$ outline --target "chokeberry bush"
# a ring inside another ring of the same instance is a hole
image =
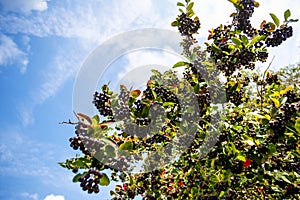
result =
[[[202,49],[198,43],[196,36],[201,26],[200,20],[195,14],[193,9],[194,3],[189,0],[177,3],[180,13],[170,25],[177,27],[182,36],[182,53],[189,61],[181,61],[172,66],[184,68],[182,78],[178,78],[172,70],[161,73],[155,70],[149,80],[145,80],[147,87],[143,90],[129,90],[122,84],[119,94],[114,93],[107,85],[103,85],[100,91],[95,92],[93,102],[99,113],[93,117],[78,113],[74,113],[78,120],[75,124],[75,136],[70,139],[70,147],[82,153],[59,164],[75,173],[73,181],[79,183],[81,188],[89,193],[98,193],[102,186],[109,185],[112,180],[118,183],[111,192],[111,198],[115,200],[140,198],[149,200],[156,199],[300,199],[300,97],[299,64],[272,72],[269,67],[264,71],[259,70],[259,65],[267,61],[269,48],[277,47],[293,35],[292,23],[298,20],[290,19],[291,13],[289,9],[284,12],[284,19],[282,24],[276,14],[270,14],[272,22],[262,21],[260,27],[252,27],[251,18],[259,3],[253,0],[229,0],[235,8],[235,12],[231,14],[232,22],[209,30],[208,41]],[[195,135],[189,136],[192,142],[184,152],[173,162],[167,155],[172,153],[172,147],[165,154],[165,160],[170,163],[161,168],[152,167],[150,158],[146,164],[146,169],[154,169],[141,173],[130,173],[129,169],[135,161],[142,160],[145,152],[159,152],[161,148],[178,141],[180,128],[189,133],[188,127],[179,127],[182,118],[189,113],[184,112],[185,103],[179,99],[183,99],[182,90],[190,91],[196,103],[188,112],[198,111],[198,116],[192,120],[196,122]],[[206,156],[201,156],[201,146],[209,133],[209,127],[214,126],[211,121],[216,108],[213,96],[223,92],[218,90],[220,85],[224,86],[225,98],[220,100],[223,109],[218,117],[222,119],[217,128],[218,132],[217,140]],[[218,80],[221,75],[224,80]],[[184,87],[185,82],[189,87]]]

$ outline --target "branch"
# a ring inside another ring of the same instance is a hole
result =
[[[275,56],[274,55],[271,61],[266,69],[263,74],[263,78],[262,82],[263,80],[260,93],[261,101],[260,100],[261,106],[261,111],[263,107],[263,94],[262,96],[263,92],[264,90],[265,92],[265,88],[266,84],[264,84],[266,72],[267,72],[274,60]]]

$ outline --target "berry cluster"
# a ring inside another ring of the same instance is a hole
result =
[[[152,90],[148,84],[147,87],[143,92],[143,98],[146,99],[150,100],[154,100],[154,96]]]
[[[229,101],[237,106],[238,106],[243,103],[243,99],[242,101],[243,96],[243,92],[241,91],[234,91],[229,88],[226,88],[226,98],[228,102],[229,102]]]
[[[85,154],[90,155],[90,151],[94,150],[95,151],[99,151],[104,145],[101,141],[97,140],[95,140],[87,136],[76,136],[69,139],[70,143],[70,147],[71,147],[75,150],[81,149],[80,150]]]
[[[272,46],[273,47],[279,46],[280,44],[288,38],[292,37],[293,33],[293,29],[292,26],[287,26],[289,27],[284,27],[276,30],[273,32],[271,36],[269,36],[265,42],[265,43],[267,46],[268,47]]]
[[[179,32],[184,36],[187,36],[192,37],[193,34],[197,33],[197,32],[199,29],[201,24],[200,23],[199,19],[194,19],[194,20],[188,17],[186,13],[182,13],[178,18],[179,18],[178,21],[180,24],[178,27]]]
[[[99,187],[98,185],[100,180],[103,175],[102,174],[100,171],[94,169],[90,169],[83,177],[79,177],[78,181],[80,182],[80,186],[81,186],[83,191],[88,191],[88,193],[99,193]]]
[[[113,118],[116,120],[129,120],[130,113],[130,109],[128,105],[129,100],[131,97],[129,96],[130,92],[128,91],[127,90],[125,86],[122,86],[120,89],[120,93],[118,97],[118,106],[115,106],[113,112],[114,113]]]
[[[253,70],[255,67],[254,62],[253,64],[254,60],[255,62],[256,54],[254,53],[249,49],[246,48],[244,49],[240,52],[239,51],[238,59],[239,59],[241,64],[247,69],[249,69]]]
[[[99,93],[96,91],[94,95],[93,103],[98,110],[100,114],[106,117],[107,116],[111,116],[113,115],[112,110],[110,106],[110,98],[107,94],[103,93]]]
[[[290,103],[286,102],[280,109],[281,113],[274,119],[269,122],[269,125],[270,129],[274,130],[277,134],[274,135],[273,139],[276,140],[277,140],[279,136],[285,132],[286,128],[286,126],[296,112],[299,111],[299,107],[297,103]]]
[[[236,24],[237,29],[242,31],[251,37],[254,34],[255,30],[251,25],[250,18],[252,15],[254,11],[254,0],[241,0],[240,3],[241,9],[238,9],[237,15],[235,16]]]
[[[283,97],[287,97],[287,103],[292,103],[300,101],[300,98],[296,96],[298,95],[297,94],[289,90],[289,91],[286,92],[283,96]]]
[[[166,89],[162,87],[156,87],[155,86],[154,91],[157,95],[158,96],[162,99],[162,102],[170,102],[179,103],[179,102],[175,94],[174,94],[169,90]]]
[[[207,92],[200,94],[196,94],[198,101],[199,106],[200,116],[204,115],[206,113],[206,109],[209,105],[210,107],[211,102],[210,95],[208,91]]]
[[[260,51],[256,53],[258,54],[256,55],[259,61],[263,62],[267,62],[266,61],[268,57],[268,52]]]
[[[272,83],[279,84],[280,84],[279,81],[277,74],[273,75],[272,74],[268,74],[267,79],[266,77],[266,81],[270,86]]]
[[[151,120],[148,118],[136,118],[136,124],[141,126],[145,126],[150,124]]]

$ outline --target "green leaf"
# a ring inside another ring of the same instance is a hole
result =
[[[99,184],[102,186],[106,186],[110,184],[110,181],[108,177],[105,173],[103,173],[101,179],[100,177]]]
[[[235,158],[244,162],[246,162],[246,158],[244,156],[240,155]]]
[[[185,5],[183,3],[179,2],[177,2],[177,6],[183,6],[184,8]]]
[[[231,38],[232,42],[238,46],[241,46],[242,42],[243,41],[238,38],[232,38],[232,40]]]
[[[285,22],[287,22],[289,17],[291,16],[291,11],[289,9],[284,12],[284,16]]]
[[[77,160],[73,162],[72,165],[76,168],[87,168],[87,167],[86,163],[81,160]]]
[[[171,26],[180,26],[181,25],[180,22],[177,21],[173,21],[171,24]]]
[[[165,102],[164,104],[163,102],[163,107],[172,106],[170,105],[175,105],[177,103],[171,102]]]
[[[65,168],[67,167],[66,163],[62,162],[57,163],[62,167]]]
[[[289,180],[284,176],[279,177],[284,181],[290,184],[291,184],[290,180]]]
[[[99,124],[100,120],[100,119],[99,115],[95,115],[92,119],[92,123],[94,127],[95,126]]]
[[[180,61],[176,63],[173,67],[174,68],[176,68],[189,65],[189,63],[188,62]]]
[[[124,150],[132,150],[133,149],[133,145],[132,141],[127,141],[123,143],[122,143],[119,148],[119,149]]]
[[[193,7],[194,6],[194,2],[192,2],[187,6],[187,10],[190,11]]]
[[[268,146],[269,154],[272,155],[275,153],[276,153],[276,145],[274,144],[269,144]]]
[[[298,22],[298,19],[291,19],[287,22]]]
[[[194,14],[195,14],[193,10],[189,10],[187,13],[187,17],[192,18],[190,17],[194,16]]]
[[[150,106],[145,106],[142,111],[141,116],[142,117],[144,118],[149,116],[149,114]]]
[[[225,191],[221,191],[219,195],[219,198],[221,198],[226,194]]]
[[[272,13],[270,13],[270,15],[272,18],[277,27],[280,25],[280,21],[276,15]]]
[[[194,89],[194,93],[197,94],[199,93],[200,89],[200,85],[198,84],[196,85],[195,85]]]
[[[258,36],[252,39],[251,42],[246,46],[248,47],[253,45],[257,43],[257,42],[261,42],[260,41],[265,39],[267,37],[263,35],[260,36]]]
[[[82,175],[83,174],[78,174],[74,176],[72,181],[75,183],[79,181],[78,180]]]
[[[212,43],[211,47],[213,51],[217,53],[221,51],[221,50],[216,44]]]
[[[298,133],[300,133],[300,118],[298,118],[295,123],[295,128]]]
[[[239,152],[240,154],[240,151],[236,149],[236,148],[233,142],[230,143],[232,148],[233,152],[238,154]]]
[[[247,45],[249,42],[248,38],[246,37],[248,36],[242,35],[242,40],[245,45]]]
[[[105,148],[105,152],[108,158],[112,158],[116,156],[115,149],[113,146],[109,145],[108,144]]]

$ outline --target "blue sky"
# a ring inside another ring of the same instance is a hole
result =
[[[63,120],[73,119],[72,96],[74,82],[77,74],[85,60],[95,48],[112,36],[128,31],[144,28],[160,28],[176,30],[169,25],[177,14],[176,1],[170,0],[113,0],[109,1],[99,0],[51,0],[47,1],[37,0],[0,0],[0,110],[1,114],[0,125],[2,129],[0,133],[0,199],[41,200],[86,199],[109,199],[109,188],[102,188],[102,196],[88,195],[80,189],[79,185],[72,183],[72,173],[60,168],[56,163],[72,157],[77,153],[70,149],[68,140],[73,134],[73,127],[57,124]],[[224,0],[198,0],[195,5],[195,9],[200,17],[202,27],[199,37],[206,38],[208,29],[215,27],[230,20],[229,16],[234,8]],[[293,18],[300,18],[300,5],[291,0],[261,0],[261,6],[255,13],[253,23],[258,25],[263,19],[272,20],[267,13],[272,12],[281,16],[286,9],[290,8]],[[271,55],[276,55],[272,68],[299,62],[300,31],[298,22],[294,29],[294,37],[276,49],[271,51]],[[166,60],[173,63],[176,59],[157,53],[140,51],[126,56],[115,64],[123,63],[124,71],[111,78],[113,82],[121,79],[122,73],[132,70],[133,66],[156,62],[166,65]],[[260,64],[264,67],[268,64]]]

